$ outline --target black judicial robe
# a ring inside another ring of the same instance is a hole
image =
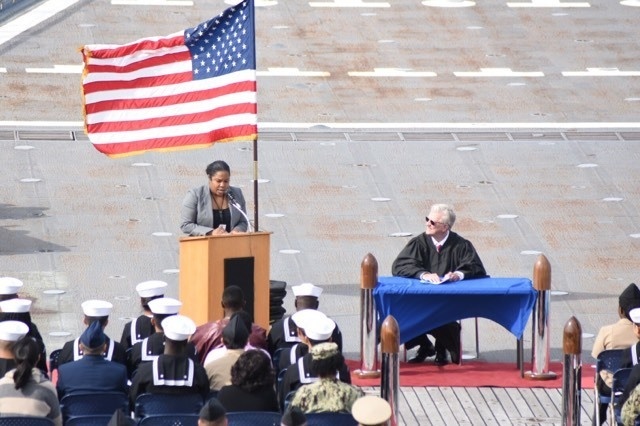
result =
[[[133,377],[129,395],[132,409],[134,408],[136,398],[143,393],[156,393],[176,395],[193,394],[200,394],[205,401],[209,394],[209,381],[206,371],[203,366],[188,357],[163,354],[157,357],[154,361],[142,363]]]
[[[438,252],[431,237],[423,233],[411,239],[401,251],[393,263],[392,268],[392,275],[419,279],[423,272],[435,273],[442,276],[449,272],[458,271],[465,275],[464,279],[487,277],[486,272],[481,260],[472,243],[455,233],[450,231],[449,235],[440,252]]]
[[[130,348],[137,343],[148,337],[155,332],[155,328],[151,323],[151,318],[145,315],[140,315],[140,316],[129,322],[124,326],[120,342],[120,344],[124,346],[126,350]]]

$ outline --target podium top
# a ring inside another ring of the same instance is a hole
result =
[[[179,241],[188,241],[205,239],[214,238],[244,238],[252,236],[256,236],[269,235],[273,233],[269,231],[257,231],[255,232],[232,233],[218,234],[214,235],[196,236],[186,236],[180,237]]]

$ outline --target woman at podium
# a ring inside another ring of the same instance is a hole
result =
[[[248,227],[248,221],[246,213],[246,203],[240,188],[230,186],[230,167],[226,162],[219,160],[207,165],[206,172],[208,179],[208,183],[189,190],[182,203],[181,214],[181,230],[186,234],[192,236],[215,235],[229,233],[246,232]]]

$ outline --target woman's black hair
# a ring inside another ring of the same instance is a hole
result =
[[[320,359],[316,359],[312,358],[310,366],[311,373],[315,374],[318,377],[334,377],[344,363],[344,356],[339,352],[332,356],[326,358]]]
[[[274,386],[275,376],[270,358],[261,350],[257,349],[244,352],[237,360],[231,368],[231,383],[248,392],[252,392],[266,386]]]
[[[40,351],[37,343],[33,338],[25,336],[17,341],[14,345],[13,350],[14,358],[17,366],[13,376],[15,387],[18,390],[24,387],[31,378],[32,376],[32,370],[36,365],[40,355]]]
[[[210,178],[216,174],[216,173],[221,171],[225,171],[230,174],[231,174],[230,168],[228,164],[224,161],[220,160],[218,160],[209,164],[206,169],[206,173]]]

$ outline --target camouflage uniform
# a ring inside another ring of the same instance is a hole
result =
[[[365,394],[359,388],[333,378],[323,378],[315,382],[301,387],[296,392],[290,406],[299,408],[303,413],[322,412],[351,412],[351,407],[356,400]]]
[[[640,413],[640,386],[637,386],[631,393],[628,398],[625,402],[623,406],[621,411],[621,415],[622,421],[624,426],[634,426],[636,418]]]

